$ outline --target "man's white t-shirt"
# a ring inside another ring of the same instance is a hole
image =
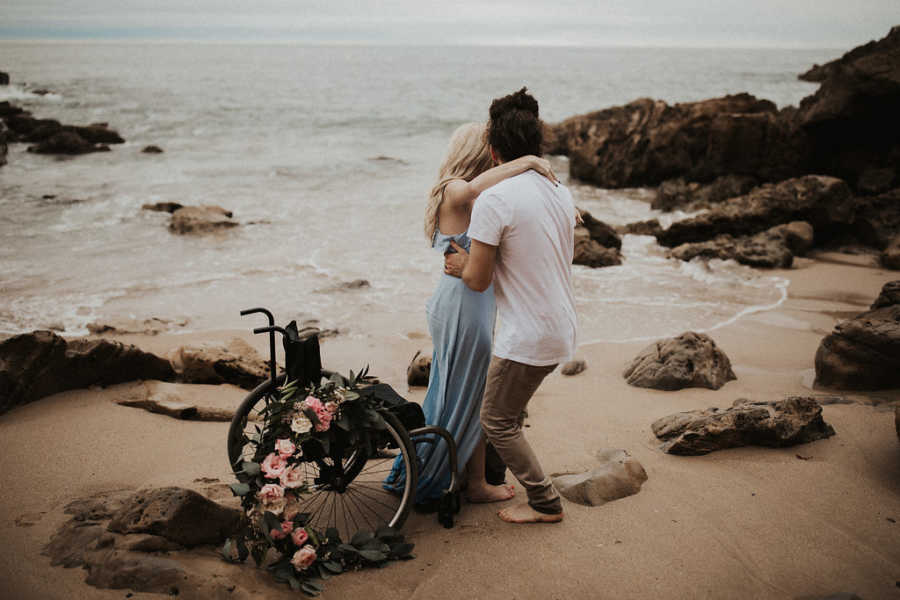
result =
[[[495,335],[493,352],[495,356],[534,366],[545,366],[570,360],[574,353],[576,341],[576,316],[572,286],[571,270],[574,248],[575,209],[571,194],[565,186],[554,186],[549,180],[531,170],[507,179],[481,193],[474,203],[468,234],[470,238],[498,248],[493,280],[498,310],[499,327]]]

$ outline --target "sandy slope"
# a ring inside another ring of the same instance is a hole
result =
[[[553,373],[531,403],[528,435],[549,472],[590,468],[596,449],[625,448],[642,463],[650,477],[638,495],[593,508],[566,503],[567,517],[561,525],[513,526],[498,521],[495,507],[465,505],[454,529],[442,529],[432,516],[413,515],[406,530],[416,544],[417,559],[328,581],[326,598],[770,598],[819,597],[841,591],[855,592],[865,599],[898,597],[900,587],[900,522],[900,496],[900,448],[886,401],[900,401],[900,392],[848,395],[856,403],[825,406],[825,417],[838,434],[827,440],[784,450],[745,448],[688,458],[661,454],[649,428],[654,419],[679,410],[728,405],[737,398],[774,399],[791,394],[827,394],[808,389],[816,346],[838,317],[864,310],[893,273],[869,267],[801,259],[797,268],[779,273],[792,280],[788,302],[775,310],[750,316],[710,333],[732,360],[738,379],[717,390],[652,391],[627,386],[621,376],[622,368],[645,344],[599,344],[581,349],[589,370],[571,379]],[[182,422],[113,404],[115,399],[133,392],[136,382],[106,389],[66,392],[0,416],[0,585],[0,598],[124,598],[128,590],[99,590],[83,584],[84,571],[52,568],[39,551],[65,517],[61,509],[71,499],[104,490],[181,484],[222,498],[222,483],[197,481],[207,477],[229,482],[224,423]],[[372,370],[405,393],[405,365],[416,349],[428,347],[422,315],[396,327],[403,334],[382,340],[354,334],[323,342],[325,366],[346,371],[370,361]],[[210,551],[191,554],[192,567],[239,584],[243,597],[297,597],[249,567],[239,568],[218,561]],[[177,386],[192,401],[212,406],[236,405],[245,392],[229,386]],[[187,336],[129,337],[143,348],[161,353],[193,339],[223,340],[236,332],[206,332]],[[411,390],[407,397],[421,401],[423,391]],[[252,340],[265,352],[263,339]]]

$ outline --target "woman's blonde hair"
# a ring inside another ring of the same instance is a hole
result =
[[[451,137],[446,157],[439,170],[437,181],[429,195],[425,213],[424,231],[430,243],[438,226],[437,221],[438,210],[443,200],[443,192],[449,182],[455,179],[462,179],[468,182],[492,167],[493,163],[486,137],[486,125],[482,123],[469,123],[458,127]]]

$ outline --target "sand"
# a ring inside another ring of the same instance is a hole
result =
[[[829,395],[829,391],[809,389],[817,344],[839,319],[863,311],[893,274],[864,263],[830,257],[800,259],[794,269],[774,273],[792,280],[787,301],[777,309],[750,315],[709,333],[730,358],[738,378],[717,391],[699,389],[665,392],[629,387],[620,372],[646,343],[596,344],[579,349],[589,369],[575,378],[552,373],[531,403],[527,434],[549,473],[591,468],[596,450],[622,447],[640,461],[650,477],[638,494],[594,508],[565,502],[566,518],[562,524],[521,526],[503,523],[495,516],[497,505],[464,505],[453,529],[443,529],[432,515],[412,515],[406,528],[418,558],[381,569],[343,575],[328,582],[324,598],[619,598],[798,598],[852,591],[865,599],[898,597],[900,590],[900,452],[890,403],[900,401],[900,392],[842,394],[853,403],[825,405],[824,417],[838,432],[833,438],[787,449],[739,448],[699,457],[679,457],[662,454],[649,426],[655,419],[677,411],[729,405],[737,398],[778,399],[788,395]],[[0,416],[0,591],[0,597],[13,599],[124,598],[129,590],[99,590],[84,583],[85,571],[52,567],[40,550],[66,517],[62,509],[70,500],[109,490],[174,485],[193,488],[217,498],[227,498],[223,485],[231,481],[225,450],[226,423],[185,422],[114,404],[142,383],[130,383],[103,389],[71,391],[37,401]],[[412,400],[421,401],[424,389],[406,389],[405,366],[417,349],[429,350],[423,314],[395,326],[396,336],[377,338],[358,333],[323,340],[325,367],[345,371],[365,364]],[[210,549],[175,555],[195,568],[239,583],[254,598],[297,598],[251,566],[233,566],[219,561]],[[127,336],[120,338],[161,354],[189,341],[216,341],[239,335],[266,352],[265,340],[242,331],[211,331],[187,335]],[[189,401],[210,406],[235,406],[246,392],[233,386],[173,386]],[[133,598],[156,597],[135,592]]]

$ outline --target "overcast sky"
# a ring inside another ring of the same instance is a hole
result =
[[[326,43],[539,45],[750,46],[845,48],[884,36],[892,25],[900,24],[900,0],[633,0],[571,0],[503,2],[475,1],[381,0],[0,0],[0,39],[45,38],[107,39],[130,38],[268,41]]]

